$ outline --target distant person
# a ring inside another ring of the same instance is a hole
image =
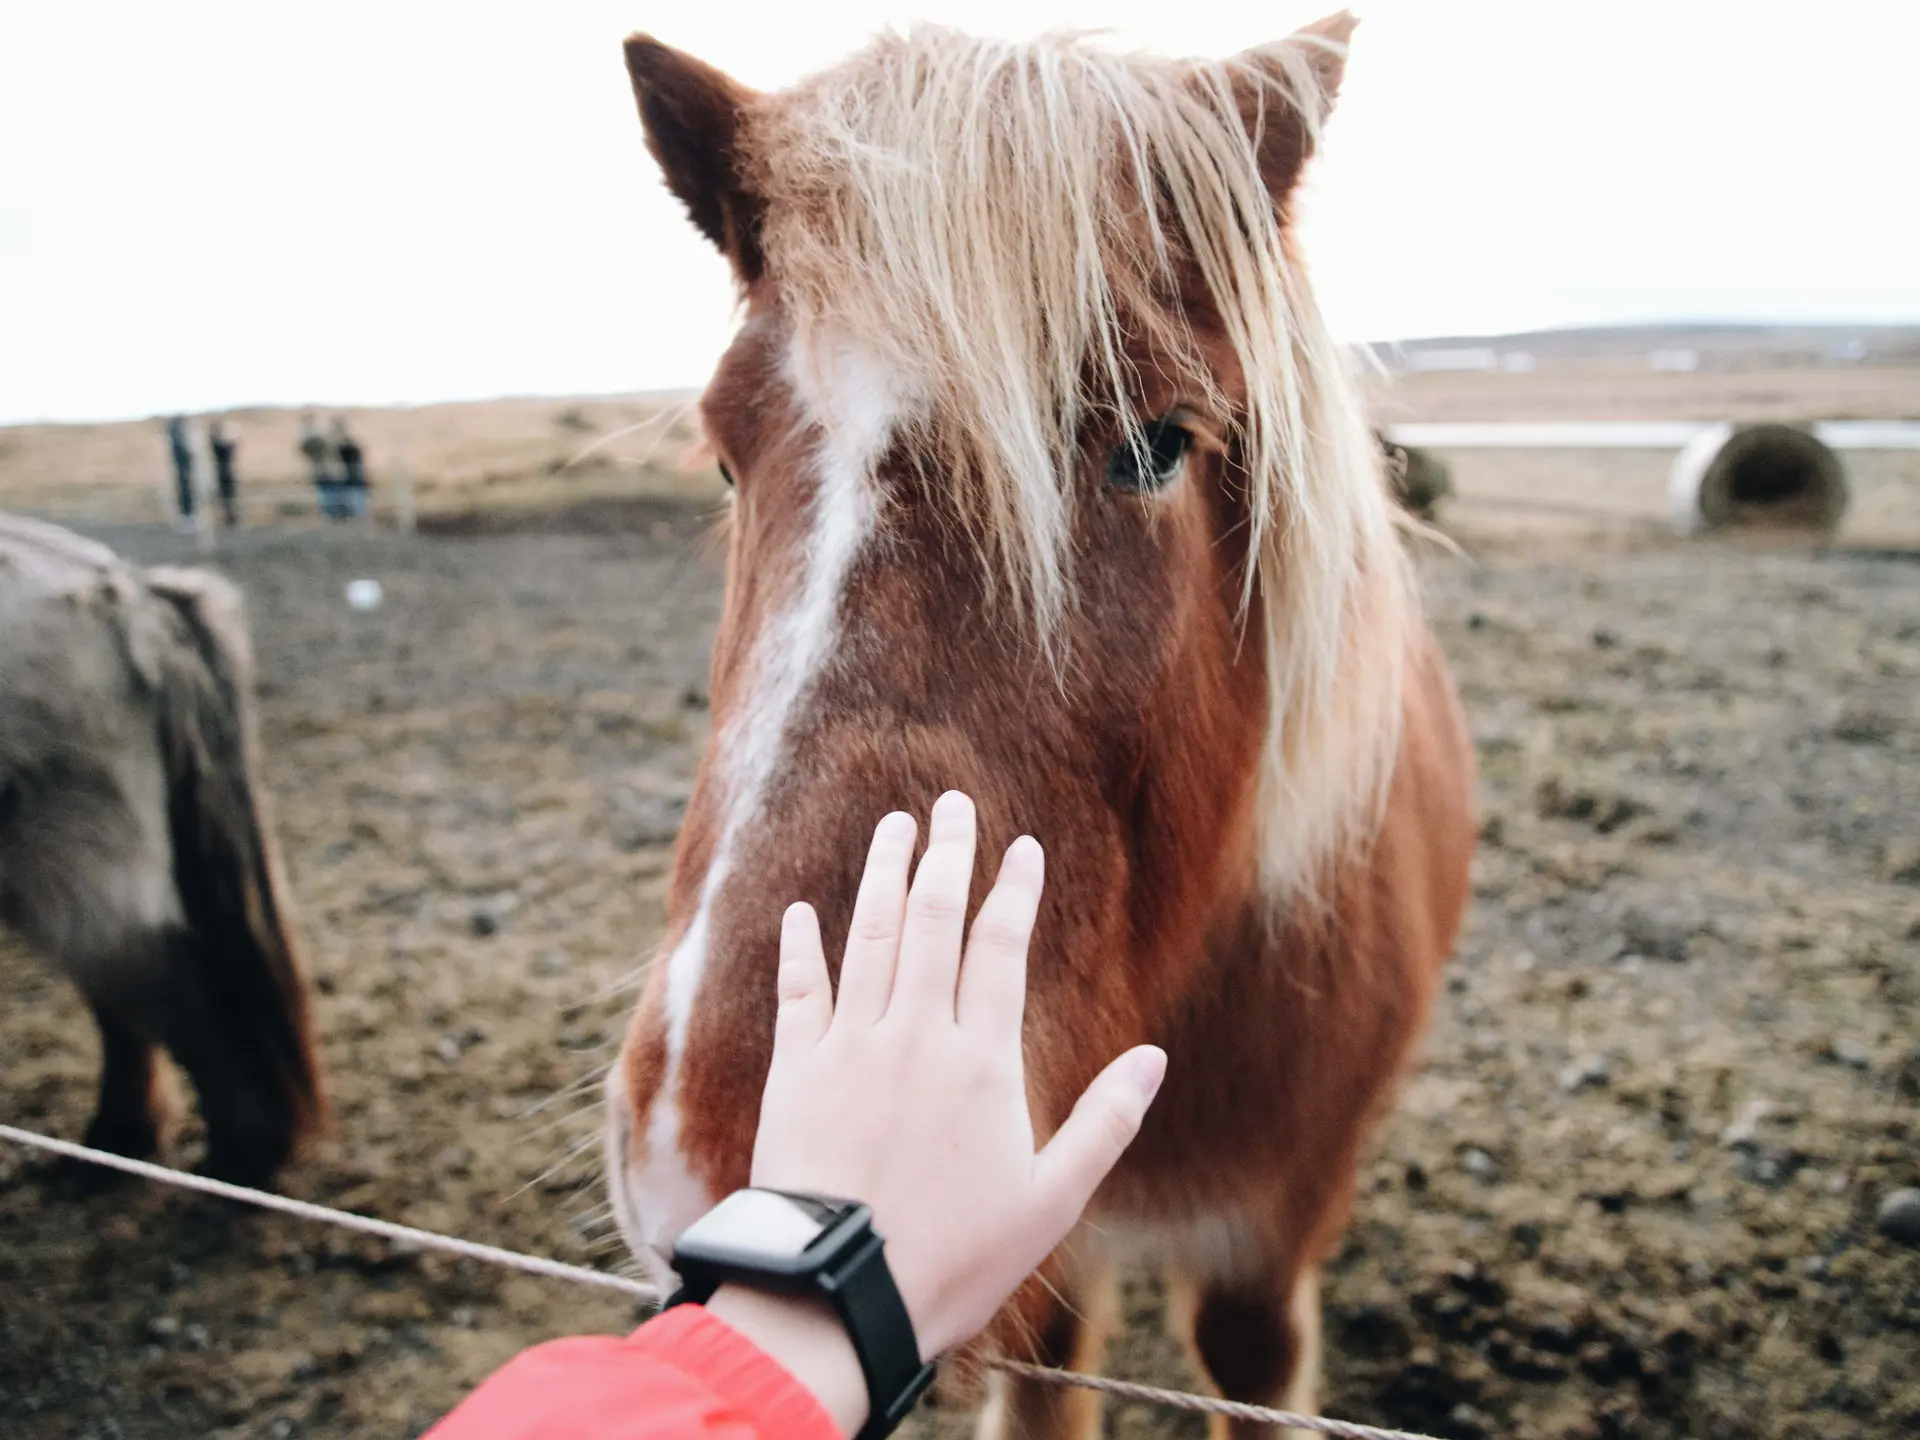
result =
[[[208,442],[225,523],[230,527],[237,527],[239,523],[235,461],[238,439],[225,420],[215,419],[209,425]]]
[[[179,523],[182,528],[190,526],[194,518],[195,502],[193,460],[188,423],[184,416],[176,415],[167,420],[166,431],[176,482],[176,498]]]
[[[335,418],[332,429],[332,442],[341,466],[341,516],[358,518],[365,515],[368,509],[369,487],[363,450],[359,442],[347,428],[343,420]]]
[[[319,508],[322,514],[337,519],[339,512],[339,486],[333,470],[334,446],[320,428],[312,411],[302,413],[299,449],[311,466]]]

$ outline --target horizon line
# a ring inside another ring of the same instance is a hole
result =
[[[0,417],[0,430],[45,426],[115,425],[158,421],[177,414],[191,418],[235,415],[247,412],[417,410],[434,407],[576,400],[646,400],[696,395],[705,387],[698,381],[683,385],[613,390],[522,390],[398,400],[249,400],[202,408],[170,407],[128,412]],[[1519,330],[1438,332],[1345,342],[1360,352],[1389,351],[1396,347],[1526,341],[1528,337],[1597,336],[1658,329],[1730,332],[1811,331],[1920,332],[1920,319],[1780,318],[1741,319],[1672,317],[1538,326]]]

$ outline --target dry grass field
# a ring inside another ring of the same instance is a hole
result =
[[[322,419],[343,418],[367,450],[377,509],[390,510],[401,470],[410,476],[421,515],[532,510],[615,494],[653,493],[665,496],[710,491],[715,482],[702,450],[690,394],[570,399],[509,399],[403,408],[323,410]],[[156,420],[72,425],[41,424],[0,428],[0,507],[115,522],[152,520],[170,514],[173,480],[161,424]],[[310,516],[314,509],[307,464],[298,452],[301,412],[282,409],[226,411],[225,418],[239,438],[238,464],[245,514],[255,521]]]
[[[1751,369],[1670,373],[1651,371],[1643,362],[1619,361],[1545,366],[1526,374],[1446,373],[1400,374],[1378,385],[1374,407],[1382,420],[1466,421],[1473,420],[1717,420],[1920,419],[1920,364],[1872,366],[1796,367],[1757,366]]]
[[[389,509],[400,470],[410,476],[419,513],[429,517],[531,511],[606,497],[696,498],[719,493],[687,393],[563,399],[507,399],[403,408],[321,411],[343,417],[367,447],[378,508]],[[1530,374],[1434,373],[1381,376],[1373,388],[1376,413],[1382,421],[1597,419],[1807,420],[1920,418],[1920,362],[1796,367],[1762,356],[1743,368],[1676,374],[1651,371],[1638,357],[1551,362]],[[148,521],[170,514],[171,474],[158,418],[142,422],[0,427],[0,507],[103,522]],[[299,411],[262,409],[226,412],[239,438],[243,500],[250,518],[284,520],[312,515],[307,469],[298,453]],[[1662,457],[1620,471],[1630,509],[1648,509],[1639,475],[1665,470]],[[1492,495],[1511,499],[1512,486],[1497,456],[1486,468]],[[1871,488],[1887,468],[1879,456],[1857,463]],[[1469,494],[1482,461],[1457,463]],[[1577,488],[1594,498],[1594,475],[1582,472]],[[1539,498],[1557,499],[1549,478]],[[1557,456],[1552,478],[1567,469]]]
[[[1797,422],[1828,419],[1920,419],[1920,364],[1788,367],[1760,362],[1744,368],[1674,374],[1650,371],[1642,360],[1619,359],[1543,365],[1530,374],[1430,373],[1384,377],[1376,384],[1375,413],[1384,421],[1705,420]],[[1615,450],[1558,451],[1479,450],[1447,453],[1457,493],[1453,519],[1485,531],[1517,524],[1519,534],[1586,532],[1610,514],[1609,531],[1654,535],[1666,529],[1666,483],[1674,452]],[[1853,499],[1836,540],[1854,546],[1920,546],[1920,451],[1854,451],[1843,456]]]

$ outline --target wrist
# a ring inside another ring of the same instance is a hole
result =
[[[819,1297],[777,1295],[736,1285],[722,1285],[704,1304],[709,1313],[749,1340],[806,1387],[818,1400],[845,1436],[854,1436],[865,1422],[870,1408],[865,1374],[844,1325],[827,1301]]]

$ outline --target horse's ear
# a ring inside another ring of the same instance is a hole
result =
[[[1317,84],[1317,94],[1311,98],[1317,106],[1314,122],[1316,127],[1330,116],[1344,77],[1346,61],[1353,34],[1359,22],[1351,12],[1343,10],[1300,28],[1283,43],[1304,59]]]
[[[1344,73],[1349,43],[1358,21],[1349,11],[1341,11],[1304,27],[1276,43],[1244,51],[1231,62],[1237,99],[1253,140],[1263,177],[1276,205],[1284,207],[1318,141],[1320,129],[1331,113]]]
[[[731,260],[741,281],[757,279],[762,267],[759,239],[761,204],[744,179],[742,157],[746,110],[757,93],[714,68],[643,34],[634,34],[625,41],[625,58],[650,151],[659,162],[669,188],[686,207],[695,225]]]

